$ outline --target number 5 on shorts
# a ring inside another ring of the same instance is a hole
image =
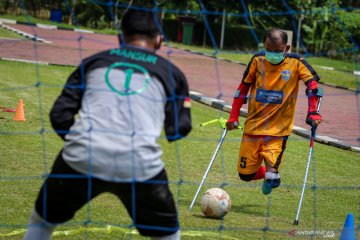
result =
[[[240,167],[242,168],[246,168],[246,162],[247,158],[245,157],[241,157],[240,162]]]

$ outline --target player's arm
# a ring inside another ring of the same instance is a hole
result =
[[[243,78],[241,83],[238,87],[235,94],[232,105],[232,109],[230,113],[230,116],[226,124],[226,129],[231,130],[235,129],[239,125],[239,121],[238,118],[239,118],[242,105],[245,103],[246,97],[251,86],[253,81],[255,80],[256,63],[255,59],[256,55],[254,56],[253,56],[248,65],[244,73]]]
[[[306,123],[313,127],[314,126],[316,126],[322,122],[322,117],[319,113],[318,108],[318,106],[320,102],[320,97],[318,86],[318,82],[320,78],[316,72],[304,59],[300,58],[299,77],[305,82],[306,86],[306,94],[308,98],[308,109],[306,119]]]
[[[306,123],[311,126],[316,126],[322,122],[322,117],[319,112],[318,110],[318,106],[320,102],[320,97],[319,92],[318,85],[317,81],[313,80],[309,80],[311,81],[306,82],[307,89],[306,90],[306,94],[308,98],[308,110],[306,119]]]
[[[176,89],[170,91],[172,95],[168,96],[167,102],[165,106],[165,124],[164,124],[166,136],[169,141],[175,141],[184,137],[191,131],[192,127],[190,110],[191,102],[189,94],[189,90],[187,81],[185,75],[178,69],[174,67],[173,71],[173,75],[175,82],[174,86],[170,86]]]
[[[244,103],[249,90],[251,86],[252,85],[244,82],[241,82],[241,83],[237,89],[237,90],[234,97],[232,105],[232,109],[230,113],[230,116],[226,124],[226,126],[228,130],[232,130],[236,128],[239,124],[239,120],[238,119],[240,115],[241,108]]]
[[[81,72],[79,68],[73,72],[68,79],[66,84],[63,89],[61,95],[58,97],[53,106],[50,113],[50,120],[53,128],[60,137],[64,139],[70,128],[74,124],[75,116],[78,112],[81,106],[81,101],[83,94],[85,84],[82,84]]]

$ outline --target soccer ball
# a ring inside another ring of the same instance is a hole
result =
[[[218,219],[223,217],[227,214],[231,207],[231,201],[230,197],[227,192],[222,189],[218,188],[210,188],[203,194],[200,200],[201,210],[203,214],[207,217],[212,218],[216,218]]]

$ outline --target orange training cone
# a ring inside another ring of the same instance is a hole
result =
[[[18,103],[18,107],[17,105],[15,116],[13,118],[14,121],[26,121],[24,110],[24,106],[23,101],[21,98]]]

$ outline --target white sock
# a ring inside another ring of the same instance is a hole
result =
[[[266,172],[265,175],[265,179],[279,179],[280,177],[281,176],[277,173],[271,172]]]
[[[164,236],[160,237],[151,237],[152,240],[180,240],[181,236],[180,235],[180,230],[178,230],[178,231],[171,235]]]
[[[53,232],[55,228],[55,226],[45,222],[38,214],[35,209],[33,209],[29,222],[28,228],[26,233],[24,237],[24,240],[50,240]]]

